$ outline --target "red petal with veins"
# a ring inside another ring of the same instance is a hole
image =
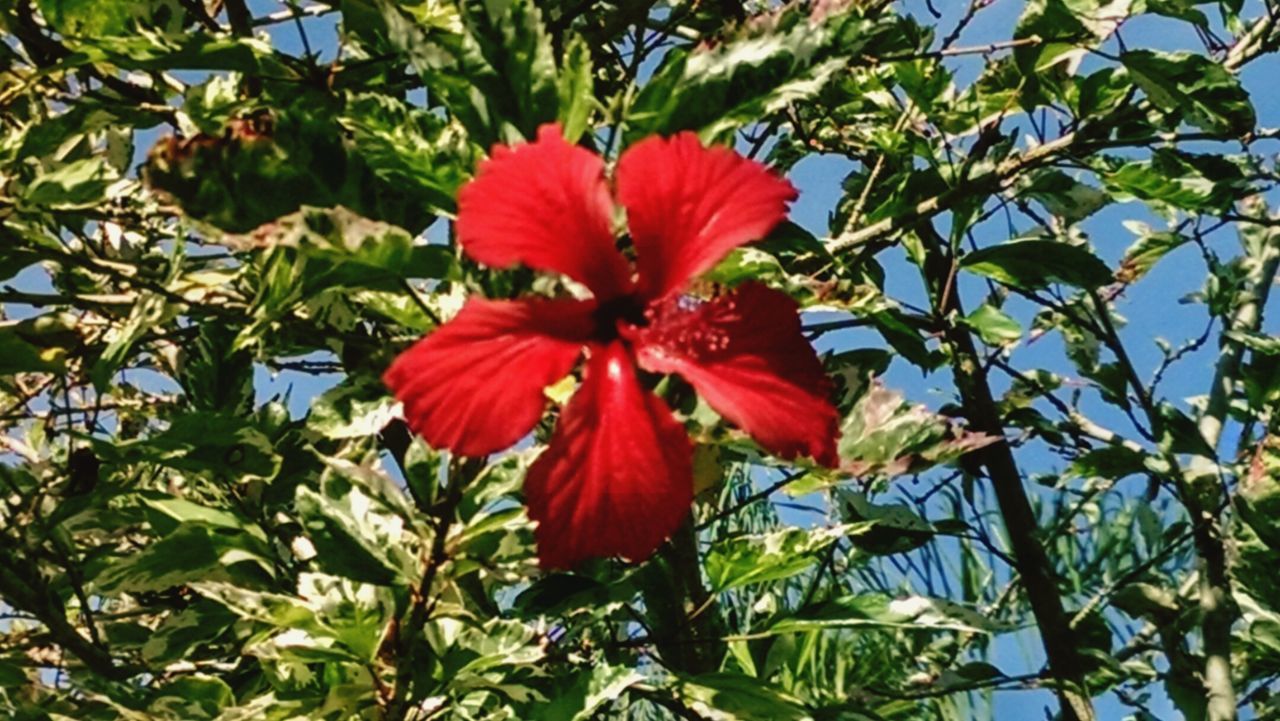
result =
[[[558,125],[545,125],[539,129],[537,141],[513,147],[494,146],[491,158],[481,163],[476,177],[459,191],[457,228],[459,244],[476,261],[494,267],[505,268],[519,263],[538,270],[560,272],[588,286],[598,297],[608,298],[625,293],[631,286],[629,266],[617,250],[611,224],[612,204],[601,158],[585,149],[565,142]]]
[[[538,523],[535,532],[541,564],[547,568],[568,568],[587,558],[621,556],[635,562],[647,558],[676,529],[688,513],[692,500],[692,447],[683,426],[673,418],[665,403],[638,383],[633,361],[622,343],[593,347],[583,384],[566,406],[547,449],[537,458],[526,476],[525,487],[529,516]]]
[[[706,302],[687,299],[669,300],[652,308],[650,325],[633,331],[639,364],[651,372],[680,374],[717,412],[746,432],[771,453],[788,459],[804,454],[827,466],[837,466],[838,415],[830,399],[831,385],[813,348],[802,336],[797,304],[789,296],[756,283],[748,283],[731,293]]]
[[[724,147],[704,148],[693,133],[685,132],[668,139],[656,137],[640,141],[621,156],[616,173],[618,199],[627,211],[630,232],[636,248],[641,294],[655,300],[684,288],[690,280],[712,268],[734,248],[767,235],[786,215],[787,204],[798,196],[792,185],[760,164]]]
[[[544,388],[571,372],[593,327],[591,317],[595,302],[566,300],[491,301],[472,298],[454,318],[398,356],[384,375],[384,381],[403,405],[407,423],[433,447],[449,449],[461,455],[482,456],[510,446],[531,431],[545,409]]]

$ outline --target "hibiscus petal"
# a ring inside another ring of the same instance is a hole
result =
[[[765,236],[785,217],[788,203],[797,197],[792,185],[760,164],[724,147],[704,148],[693,133],[685,132],[668,139],[656,137],[639,142],[621,156],[616,173],[618,198],[627,211],[630,232],[636,248],[641,292],[653,300],[683,289],[690,279],[712,268],[734,248]]]
[[[594,347],[582,386],[565,407],[549,446],[529,469],[524,486],[530,518],[538,522],[535,532],[541,564],[548,568],[569,568],[585,558],[619,556],[635,561],[646,559],[677,528],[688,513],[692,500],[692,448],[683,426],[673,418],[665,403],[638,383],[632,358],[620,342]]]
[[[519,263],[535,269],[561,273],[588,286],[600,298],[612,298],[630,289],[630,268],[616,248],[611,225],[612,204],[601,158],[585,149],[566,142],[558,125],[543,125],[535,142],[512,147],[495,146],[491,158],[480,164],[476,178],[461,189],[458,202],[457,238],[464,251],[477,262],[503,269]]]
[[[816,354],[802,335],[797,304],[789,296],[756,283],[747,283],[731,293],[709,301],[670,300],[652,308],[650,325],[635,331],[636,352],[641,367],[656,373],[678,373],[720,414],[746,432],[771,453],[787,459],[806,454],[826,466],[837,466],[838,414],[830,400],[831,385]]]
[[[544,388],[571,372],[592,329],[591,316],[595,302],[569,300],[495,301],[471,299],[457,316],[398,356],[386,372],[383,380],[403,404],[407,423],[433,447],[449,449],[461,455],[482,456],[510,446],[532,430],[545,408]]]

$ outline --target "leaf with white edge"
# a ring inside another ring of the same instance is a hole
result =
[[[1132,0],[1030,0],[1024,6],[1014,31],[1014,39],[1040,38],[1045,41],[1018,47],[1014,55],[1024,73],[1032,80],[1057,64],[1066,63],[1069,72],[1074,73],[1082,58],[1089,48],[1095,47],[1112,34],[1129,15]]]
[[[385,587],[361,583],[345,578],[316,573],[299,574],[298,593],[315,610],[325,634],[364,662],[373,662],[380,648],[387,625],[395,618],[396,604],[393,591]]]
[[[1280,355],[1280,337],[1255,332],[1235,331],[1228,331],[1225,336],[1256,353],[1267,356],[1273,356]]]
[[[220,635],[236,621],[237,616],[219,603],[200,598],[193,601],[187,608],[167,616],[146,640],[141,650],[143,659],[149,663],[166,664],[182,660],[195,653]]]
[[[441,654],[440,661],[445,677],[461,683],[467,677],[482,674],[494,669],[535,664],[545,656],[543,637],[534,627],[516,621],[494,618],[480,624],[455,618],[438,618],[426,627],[428,642]]]
[[[1249,184],[1244,171],[1237,159],[1223,155],[1190,153],[1168,148],[1157,148],[1148,159],[1125,161],[1109,157],[1098,162],[1100,176],[1117,200],[1140,199],[1160,209],[1175,209],[1198,213],[1225,211],[1233,206],[1248,189]]]
[[[384,385],[370,377],[352,377],[325,392],[313,401],[307,424],[309,428],[330,439],[365,438],[376,436],[389,422],[399,417],[399,405],[388,393]]]
[[[149,519],[152,528],[164,534],[171,532],[184,523],[200,524],[245,532],[257,538],[265,544],[269,540],[260,526],[230,511],[204,506],[183,498],[160,496],[143,496],[142,503],[150,510]]]
[[[817,561],[817,553],[848,533],[852,526],[840,525],[835,527],[814,529],[786,528],[764,534],[732,537],[715,542],[707,553],[706,570],[712,589],[718,592],[747,585],[783,579],[801,573]]]
[[[226,709],[215,721],[302,721],[316,718],[316,714],[320,712],[323,698],[292,698],[287,695],[279,698],[273,691],[253,698],[240,705]]]
[[[313,608],[301,598],[282,594],[250,590],[228,583],[212,581],[201,581],[191,585],[200,595],[225,607],[241,619],[264,624],[270,627],[318,632],[322,627]]]
[[[381,512],[370,497],[359,488],[350,486],[343,492],[331,488],[320,494],[305,486],[299,486],[295,503],[307,535],[317,551],[315,562],[327,571],[359,581],[380,585],[410,584],[416,580],[416,563],[403,547],[405,537],[403,520],[397,515]]]
[[[769,633],[776,634],[851,627],[878,627],[928,631],[953,631],[969,633],[994,633],[1003,629],[1000,625],[968,608],[945,600],[918,596],[909,596],[897,598],[875,593],[866,593],[841,597],[809,606],[777,621],[769,629]]]
[[[1116,277],[1120,282],[1133,283],[1145,276],[1161,259],[1173,251],[1190,242],[1190,238],[1172,231],[1157,231],[1146,224],[1136,221],[1125,221],[1124,226],[1138,236],[1126,251],[1116,272]]]
[[[119,179],[119,172],[100,155],[72,162],[60,168],[43,173],[30,184],[21,199],[24,204],[62,210],[71,210],[88,208],[103,201],[110,185]]]
[[[200,580],[223,580],[250,584],[262,584],[271,582],[274,569],[267,546],[260,540],[239,530],[187,523],[179,526],[171,533],[128,556],[114,560],[92,579],[95,592],[105,595],[161,591]]]
[[[1238,78],[1216,61],[1203,55],[1187,52],[1166,52],[1141,49],[1124,52],[1119,58],[1152,104],[1169,114],[1207,131],[1228,136],[1238,136],[1253,130],[1258,119],[1247,95]]]
[[[618,698],[630,687],[645,680],[645,677],[632,668],[601,663],[596,663],[572,677],[572,683],[565,687],[558,687],[555,693],[549,695],[548,703],[534,706],[535,715],[529,721],[588,721],[596,716],[598,710]]]
[[[744,25],[741,35],[713,45],[671,50],[628,108],[626,123],[628,142],[652,134],[671,134],[681,130],[695,130],[705,140],[717,139],[799,100],[813,97],[848,64],[848,60],[872,35],[854,32],[846,26],[861,22],[839,7],[835,12],[814,10],[804,5],[794,5],[763,19],[761,23]]]
[[[691,709],[702,718],[718,721],[812,721],[812,716],[807,712],[799,699],[764,681],[739,674],[723,672],[700,675],[679,680],[672,689],[677,701]]]
[[[197,719],[214,719],[226,708],[234,703],[235,695],[231,687],[221,678],[203,674],[195,674],[171,680],[154,690],[154,699],[148,709],[148,713],[152,718],[179,721],[193,721]]]
[[[996,442],[998,438],[968,431],[950,419],[933,413],[923,406],[907,403],[900,394],[874,382],[867,392],[858,400],[842,424],[839,445],[842,472],[856,476],[894,476],[956,461],[965,454]]]

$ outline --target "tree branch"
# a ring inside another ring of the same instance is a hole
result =
[[[1051,673],[1058,682],[1057,690],[1064,718],[1073,721],[1093,721],[1097,718],[1084,682],[1084,675],[1071,628],[1057,589],[1057,577],[1038,535],[1038,524],[1023,485],[1021,473],[1008,444],[1001,442],[990,445],[973,453],[991,478],[1001,515],[1011,542],[1016,567],[1042,638]],[[951,348],[952,370],[961,398],[964,415],[973,431],[1003,438],[1005,431],[977,349],[967,329],[953,321],[965,315],[958,293],[948,293],[942,298],[941,291],[951,273],[952,258],[946,242],[929,224],[921,225],[921,234],[929,251],[924,270],[942,328],[943,341]]]
[[[1232,606],[1225,553],[1217,510],[1222,503],[1215,479],[1220,475],[1218,459],[1195,456],[1189,470],[1193,480],[1208,477],[1204,494],[1193,493],[1188,507],[1196,527],[1205,526],[1201,551],[1200,603],[1205,654],[1205,683],[1208,694],[1207,721],[1233,721],[1237,716],[1236,696],[1231,673],[1231,628],[1237,615]],[[1245,243],[1243,262],[1246,270],[1245,286],[1227,322],[1205,410],[1198,423],[1198,429],[1208,447],[1215,450],[1219,444],[1239,372],[1244,347],[1237,334],[1255,332],[1261,327],[1262,314],[1280,265],[1280,228],[1267,227],[1260,232],[1258,241],[1251,243],[1241,230]]]
[[[141,668],[118,665],[108,652],[85,637],[67,620],[65,608],[57,595],[44,586],[38,572],[27,573],[18,559],[0,555],[0,594],[8,604],[37,618],[49,631],[50,636],[58,645],[81,661],[90,671],[103,678],[114,681],[124,681],[141,672]]]
[[[435,525],[431,547],[425,560],[423,576],[417,587],[411,589],[411,600],[409,610],[400,620],[384,644],[383,651],[393,657],[396,677],[390,698],[383,699],[387,707],[383,718],[399,721],[407,718],[412,706],[411,683],[416,665],[414,654],[416,643],[422,636],[424,626],[430,617],[436,598],[432,593],[432,588],[441,568],[448,560],[446,543],[457,509],[463,498],[463,487],[477,477],[484,466],[484,458],[456,460],[450,470],[443,497],[434,513]]]

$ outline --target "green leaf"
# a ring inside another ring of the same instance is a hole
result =
[[[934,538],[934,528],[906,504],[872,504],[865,494],[837,488],[835,492],[843,518],[856,525],[848,534],[855,547],[872,554],[885,555],[906,552],[918,548]]]
[[[72,162],[53,170],[40,174],[27,188],[21,200],[27,205],[59,210],[72,210],[92,207],[104,200],[108,186],[119,179],[119,172],[102,156],[94,156]]]
[[[24,686],[28,684],[30,679],[26,671],[23,666],[0,659],[0,688],[11,689],[16,689]]]
[[[343,382],[319,396],[313,403],[307,419],[307,426],[325,437],[334,439],[372,437],[379,433],[390,421],[397,417],[395,410],[397,404],[380,381],[367,377],[350,377]]]
[[[634,669],[623,666],[615,666],[605,663],[597,663],[571,677],[572,684],[558,689],[545,704],[538,704],[533,707],[534,715],[529,721],[588,721],[596,716],[598,710],[621,696],[629,687],[644,680],[643,676]]]
[[[11,238],[4,227],[0,225],[0,237],[7,243],[13,243],[12,247],[0,248],[0,281],[7,280],[17,275],[30,266],[41,260],[42,256],[38,253],[18,245],[21,241],[15,238]]]
[[[1116,272],[1117,279],[1126,283],[1132,283],[1142,278],[1166,255],[1189,242],[1189,238],[1178,233],[1166,231],[1156,231],[1146,224],[1135,221],[1125,221],[1125,227],[1139,236],[1126,251]]]
[[[1017,342],[1022,336],[1022,328],[1020,323],[994,306],[984,303],[964,318],[965,323],[976,331],[984,343],[993,346],[1004,346]]]
[[[360,584],[349,579],[303,572],[299,577],[298,596],[253,591],[223,583],[198,583],[193,586],[203,596],[225,607],[243,621],[262,626],[262,631],[242,653],[264,660],[289,663],[327,661],[354,661],[361,664],[372,663],[395,612],[395,602],[391,590]]]
[[[95,592],[105,595],[161,591],[198,581],[232,580],[242,583],[269,583],[272,572],[269,549],[259,540],[238,530],[185,522],[163,538],[128,556],[111,560],[93,580]]]
[[[150,497],[144,496],[141,500],[149,512],[148,519],[153,529],[162,534],[168,534],[178,530],[181,525],[187,523],[241,531],[255,537],[265,545],[269,542],[266,534],[258,525],[235,513],[228,511],[201,505],[180,497],[162,496]]]
[[[568,142],[575,144],[590,127],[590,115],[597,105],[594,93],[594,70],[589,46],[581,37],[574,35],[567,44],[557,86],[559,101],[558,121]]]
[[[1109,196],[1101,190],[1074,179],[1059,170],[1045,170],[1024,176],[1027,180],[1018,194],[1036,199],[1051,213],[1064,219],[1069,223],[1076,223],[1095,213],[1110,202]]]
[[[37,5],[46,21],[63,36],[81,36],[92,38],[107,35],[122,35],[141,25],[149,25],[164,12],[171,18],[182,16],[181,4],[176,0],[37,0]]]
[[[185,659],[208,645],[234,623],[236,617],[223,606],[203,599],[197,599],[187,607],[166,617],[147,639],[141,650],[143,659],[149,663],[165,664]]]
[[[1253,131],[1257,119],[1248,95],[1240,84],[1238,78],[1219,63],[1202,55],[1185,52],[1165,52],[1150,50],[1132,50],[1121,54],[1121,61],[1153,104],[1174,118],[1173,125],[1181,119],[1206,131],[1227,136],[1238,136]]]
[[[895,306],[868,314],[872,323],[896,353],[914,365],[925,370],[936,368],[943,360],[938,353],[930,351],[925,339],[917,328],[905,320],[903,311]]]
[[[712,673],[681,679],[672,689],[678,701],[704,717],[726,721],[813,721],[798,699],[761,680],[735,673]]]
[[[177,312],[157,293],[148,292],[140,295],[132,307],[128,318],[123,325],[108,335],[109,341],[102,353],[90,368],[90,377],[96,390],[103,393],[111,384],[112,377],[127,362],[138,340],[150,329],[163,322]]]
[[[1087,49],[1100,45],[1128,16],[1132,0],[1029,0],[1024,6],[1014,31],[1014,39],[1039,38],[1043,41],[1016,48],[1015,57],[1024,73],[1032,79],[1059,63],[1077,63]]]
[[[1157,148],[1148,160],[1124,162],[1104,161],[1100,172],[1109,189],[1120,199],[1135,198],[1158,205],[1199,213],[1225,211],[1232,207],[1247,190],[1248,184],[1240,165],[1228,156],[1189,153],[1167,148]]]
[[[114,446],[99,445],[100,455],[104,458],[118,458],[123,461],[145,460],[188,472],[241,478],[245,476],[272,477],[279,469],[280,459],[269,440],[245,418],[221,413],[191,413],[175,417],[167,429],[147,438]]]
[[[893,476],[909,472],[917,472],[933,465],[953,462],[962,455],[995,442],[996,438],[967,431],[955,425],[951,420],[930,412],[922,406],[907,403],[899,393],[875,384],[860,398],[842,424],[839,445],[842,472],[857,476],[876,475]]]
[[[512,0],[497,3],[472,0],[462,3],[461,26],[442,9],[432,9],[433,2],[416,7],[386,0],[374,0],[382,21],[369,29],[372,37],[380,37],[392,47],[405,54],[419,74],[466,129],[472,141],[486,149],[495,143],[534,138],[539,125],[556,120],[560,113],[560,89],[551,41],[543,26],[538,6],[529,0]]]
[[[453,214],[456,209],[455,197],[458,189],[465,180],[474,161],[472,148],[455,125],[446,124],[437,114],[417,108],[383,94],[363,93],[350,95],[337,122],[352,134],[353,152],[369,165],[374,175],[389,184],[413,189],[430,211],[437,214]]]
[[[714,282],[733,286],[748,280],[761,280],[771,277],[783,276],[785,272],[780,262],[772,255],[757,248],[748,247],[735,249],[728,255],[707,274],[707,278]]]
[[[390,501],[378,490],[389,491],[386,486],[376,490],[362,481],[358,467],[341,464],[334,460],[322,478],[322,493],[305,486],[298,486],[295,505],[308,536],[316,550],[315,563],[333,574],[367,583],[384,586],[415,583],[418,579],[418,564],[409,544],[414,540],[412,532],[406,528],[403,500]]]
[[[951,104],[942,108],[939,113],[939,127],[945,132],[956,135],[971,134],[987,126],[994,120],[1005,116],[1011,107],[1017,107],[1027,80],[1011,56],[992,58],[975,82],[964,88],[957,99]]]
[[[1238,589],[1233,594],[1233,599],[1240,609],[1245,628],[1242,640],[1251,662],[1261,662],[1271,667],[1280,662],[1280,613],[1276,613],[1274,607],[1268,608],[1265,600],[1257,598]]]
[[[1074,460],[1071,466],[1072,470],[1081,476],[1101,478],[1116,481],[1131,475],[1147,473],[1146,462],[1147,458],[1144,454],[1124,446],[1108,445],[1088,451]]]
[[[813,21],[807,16],[808,8],[799,4],[781,12],[762,26],[748,28],[741,37],[689,50],[679,48],[668,52],[662,63],[627,110],[625,122],[628,143],[652,134],[668,135],[681,130],[696,130],[704,140],[723,138],[740,127],[758,121],[794,102],[815,96],[847,63],[847,59],[869,39],[868,26],[852,19],[850,14],[835,11]]]
[[[251,353],[232,349],[237,332],[222,323],[208,322],[201,325],[194,341],[184,345],[176,377],[194,408],[213,412],[242,413],[252,408],[254,397]]]
[[[64,360],[67,349],[53,345],[43,348],[28,341],[19,323],[12,324],[0,324],[0,348],[5,349],[0,355],[0,376],[32,372],[47,372],[52,373],[61,372],[64,368]]]
[[[185,721],[189,719],[213,719],[218,717],[222,710],[234,703],[235,695],[230,686],[220,678],[203,674],[195,674],[190,676],[180,677],[168,682],[153,692],[154,696],[148,711],[153,718],[167,718],[176,721]]]
[[[992,633],[1000,629],[998,625],[970,609],[944,600],[915,596],[892,598],[881,594],[870,593],[846,596],[810,606],[779,620],[769,627],[769,633],[775,634],[865,626],[930,631],[947,630],[974,633]]]
[[[426,629],[428,640],[441,656],[441,665],[446,678],[450,678],[456,683],[465,683],[468,676],[474,676],[505,667],[535,664],[546,655],[541,634],[533,627],[520,622],[496,618],[489,619],[482,623],[464,623],[454,618],[439,618]]]
[[[264,624],[273,629],[283,629],[318,630],[320,626],[315,611],[302,599],[287,595],[250,590],[220,581],[210,580],[193,584],[193,588],[202,596],[221,605],[242,619]]]
[[[130,70],[169,71],[177,70],[232,71],[253,75],[263,75],[297,81],[302,79],[292,66],[281,60],[268,43],[258,38],[192,33],[159,34],[153,32],[116,36],[80,36],[71,43],[75,51],[60,62],[67,69],[93,64],[107,64]]]
[[[1280,436],[1270,436],[1258,444],[1248,472],[1240,484],[1237,495],[1237,507],[1240,518],[1251,527],[1260,539],[1273,549],[1280,550]]]
[[[454,254],[445,246],[420,244],[404,229],[387,223],[363,217],[345,207],[323,208],[305,207],[296,212],[280,218],[264,231],[232,241],[232,245],[239,248],[294,248],[315,265],[297,270],[303,274],[304,287],[299,292],[304,297],[332,286],[400,288],[398,281],[410,278],[444,278],[455,266]]]
[[[626,583],[617,583],[607,586],[591,578],[574,574],[550,574],[536,580],[514,599],[514,609],[524,616],[561,616],[579,609],[588,609],[592,612],[620,607],[634,594],[634,588]]]
[[[1223,335],[1259,355],[1272,356],[1280,355],[1280,337],[1261,333],[1240,331],[1228,331]]]
[[[1145,0],[1149,12],[1180,19],[1206,29],[1210,27],[1209,20],[1203,12],[1195,8],[1196,0]]]
[[[354,120],[342,114],[341,97],[296,88],[275,106],[247,108],[217,133],[200,133],[183,139],[165,138],[151,152],[142,174],[148,185],[172,198],[188,216],[230,233],[246,233],[305,207],[349,209],[352,215],[378,220],[419,233],[435,219],[432,209],[451,206],[447,193],[463,174],[453,150],[444,143],[434,157],[440,166],[423,169],[421,146],[381,132],[386,130],[387,118],[375,116],[373,108],[363,115],[373,127],[359,126],[351,132],[345,126]],[[413,141],[421,115],[413,114],[402,133]],[[397,166],[384,166],[387,156],[405,150]],[[275,229],[267,226],[265,236]]]
[[[850,526],[841,525],[829,528],[814,529],[786,528],[764,534],[733,537],[715,542],[707,554],[705,564],[707,575],[713,590],[719,592],[747,585],[783,579],[802,572],[817,561],[816,553],[832,544],[850,530]]]
[[[1212,458],[1216,458],[1216,451],[1206,442],[1194,420],[1168,402],[1161,402],[1157,408],[1161,424],[1158,442],[1164,452],[1192,454]]]
[[[315,610],[319,625],[309,631],[315,635],[336,642],[328,648],[345,649],[353,657],[365,663],[373,662],[380,650],[389,624],[396,618],[395,593],[390,589],[359,583],[351,579],[316,573],[299,574],[298,593]]]
[[[1107,266],[1087,249],[1052,240],[1019,240],[985,248],[966,254],[961,260],[961,268],[1011,286],[1028,289],[1041,289],[1053,283],[1061,283],[1087,289],[1095,289],[1112,282],[1112,273]]]

